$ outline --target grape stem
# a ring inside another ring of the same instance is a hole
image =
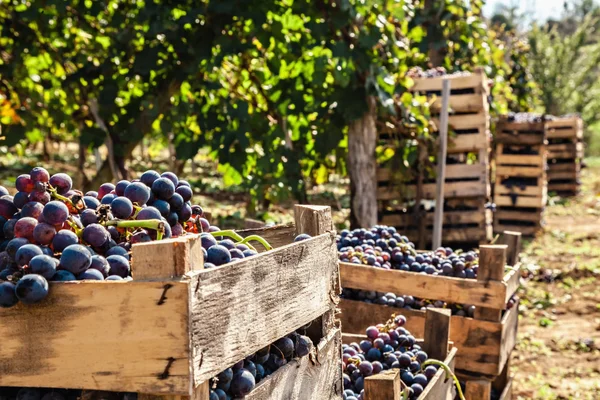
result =
[[[422,370],[429,365],[435,365],[442,368],[446,373],[446,378],[451,377],[453,380],[457,389],[458,397],[459,395],[460,400],[465,400],[463,392],[457,377],[451,370],[449,366],[442,361],[430,359],[425,361],[422,365]]]
[[[273,248],[266,240],[261,237],[257,235],[250,235],[241,241],[240,243],[243,244],[249,245],[249,241],[253,240],[258,242],[268,251],[273,249]]]
[[[66,197],[59,194],[58,195],[57,189],[55,189],[51,187],[47,189],[51,196],[52,197],[70,205],[76,210],[81,211],[81,207],[79,207],[70,199]]]
[[[221,230],[223,231],[209,232],[212,235],[216,237],[221,236],[228,237],[234,240],[238,244],[244,244],[248,246],[251,250],[256,251],[256,249],[248,242],[252,240],[257,241],[263,245],[266,250],[272,250],[273,248],[266,240],[261,237],[257,235],[251,235],[246,238],[244,238],[232,230]]]
[[[115,220],[107,221],[103,224],[106,226],[115,226],[118,228],[139,228],[157,230],[157,240],[162,240],[164,233],[164,222],[160,220],[156,219],[151,219],[149,220]]]

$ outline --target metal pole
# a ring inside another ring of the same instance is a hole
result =
[[[444,192],[445,180],[448,131],[448,124],[449,100],[451,84],[450,79],[444,79],[442,91],[442,105],[438,130],[439,132],[439,143],[440,143],[438,156],[436,192],[436,200],[432,243],[434,251],[442,245],[442,235],[444,204]]]

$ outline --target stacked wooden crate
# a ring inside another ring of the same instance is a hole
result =
[[[445,199],[442,240],[446,243],[483,242],[491,238],[492,230],[492,214],[485,208],[490,194],[489,169],[489,111],[487,78],[481,70],[477,72],[416,79],[411,90],[428,96],[432,99],[431,107],[435,126],[439,125],[438,117],[441,110],[441,92],[444,79],[449,79],[451,83],[449,126],[449,142],[444,193]],[[419,189],[415,179],[409,180],[393,167],[393,161],[379,166],[377,173],[378,187],[377,191],[379,223],[394,226],[413,239],[418,240],[424,235],[423,241],[430,242],[432,238],[434,207],[425,207],[424,212],[415,213],[414,209]],[[421,189],[421,204],[434,201],[436,197],[436,182],[434,177],[425,177]],[[380,140],[385,141],[390,139],[389,135],[381,134]]]
[[[507,230],[520,232],[525,235],[532,236],[543,226],[543,212],[547,201],[546,148],[546,132],[545,123],[541,117],[536,122],[518,122],[502,117],[498,122],[496,128],[496,144],[494,199],[496,210],[494,217],[494,231],[499,232]]]
[[[467,382],[468,400],[488,400],[493,387],[503,394],[503,399],[510,399],[511,378],[509,372],[509,360],[516,343],[518,323],[518,303],[508,310],[507,303],[516,292],[520,283],[520,265],[518,261],[520,248],[521,234],[517,232],[506,232],[499,238],[503,245],[484,245],[479,248],[479,272],[476,280],[423,274],[398,270],[389,270],[363,265],[340,263],[342,287],[384,293],[388,292],[413,296],[420,298],[445,301],[457,304],[471,304],[476,306],[474,318],[452,315],[450,327],[450,339],[457,348],[456,367],[461,379]],[[422,336],[427,330],[425,310],[401,309],[361,301],[342,299],[340,305],[343,334],[363,333],[366,328],[388,318],[392,313],[403,314],[407,319],[406,327],[414,336]]]
[[[560,117],[552,119],[546,122],[546,128],[548,143],[547,149],[548,159],[548,191],[557,193],[563,195],[574,195],[578,194],[580,187],[580,177],[581,161],[583,157],[583,120],[578,117],[572,116],[570,117]]]
[[[342,394],[341,349],[341,332],[334,318],[340,290],[337,254],[329,207],[311,206],[295,206],[296,225],[240,233],[244,236],[256,232],[273,245],[276,249],[216,268],[203,270],[203,253],[199,235],[133,245],[132,251],[133,282],[100,281],[50,282],[50,296],[39,304],[0,309],[0,332],[5,340],[0,352],[2,362],[0,386],[63,388],[139,393],[140,398],[176,397],[209,400],[209,379],[287,334],[308,325],[307,334],[316,345],[311,355],[290,362],[259,383],[244,399],[340,399]],[[309,233],[313,238],[294,243],[295,233]]]

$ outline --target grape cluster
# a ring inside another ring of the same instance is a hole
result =
[[[309,337],[302,335],[297,332],[293,332],[261,350],[221,372],[216,377],[211,380],[211,387],[209,400],[228,400],[242,398],[253,390],[255,386],[263,379],[270,375],[293,359],[303,357],[309,354],[313,347],[313,343]]]
[[[519,113],[509,112],[505,117],[508,122],[525,123],[539,123],[552,119],[548,117],[550,116],[545,115],[530,113]]]
[[[472,251],[458,254],[450,248],[439,248],[434,252],[417,253],[414,245],[408,238],[397,233],[395,228],[378,225],[370,229],[343,230],[337,238],[339,261],[372,266],[385,269],[393,269],[418,273],[473,279],[477,278],[478,264],[478,256],[476,252]]]
[[[431,78],[445,76],[465,76],[470,74],[469,72],[459,71],[452,73],[448,73],[444,67],[437,67],[425,70],[421,67],[412,67],[407,73],[407,76],[411,78]]]
[[[29,174],[20,175],[15,182],[16,194],[12,197],[6,188],[0,186],[0,306],[11,307],[20,302],[27,304],[37,303],[47,296],[49,288],[48,281],[101,280],[131,280],[130,250],[132,244],[184,235],[187,232],[218,232],[219,228],[209,224],[200,206],[191,204],[192,190],[189,184],[169,171],[162,174],[152,170],[144,172],[139,179],[131,181],[122,180],[116,184],[104,183],[97,190],[84,193],[74,189],[71,177],[64,173],[50,174],[43,167],[34,167]],[[202,244],[210,242],[210,246],[204,246],[208,265],[222,265],[234,259],[254,254],[248,245],[236,245],[230,240],[217,241],[212,237],[206,238],[204,234]]]
[[[378,374],[382,371],[392,369],[400,369],[400,375],[410,399],[416,399],[423,391],[437,371],[437,367],[433,365],[426,366],[422,365],[428,360],[428,356],[416,342],[415,338],[403,327],[406,323],[406,318],[400,314],[386,323],[368,327],[366,331],[366,338],[359,343],[352,343],[348,345],[343,345],[343,383],[344,387],[343,400],[364,400],[364,379],[369,376]]]

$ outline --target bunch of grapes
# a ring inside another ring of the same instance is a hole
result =
[[[343,230],[337,238],[339,261],[372,266],[385,269],[394,269],[419,273],[470,279],[476,279],[478,268],[478,256],[476,252],[472,251],[458,254],[450,248],[441,247],[432,252],[417,253],[414,245],[408,238],[397,233],[395,228],[378,225],[370,229]]]
[[[538,123],[553,119],[551,116],[531,113],[519,113],[509,112],[505,117],[508,122],[525,123]]]
[[[255,386],[263,379],[270,375],[293,359],[303,357],[309,354],[313,347],[313,343],[309,337],[302,335],[297,332],[293,332],[270,345],[262,349],[253,355],[239,362],[223,371],[211,380],[210,400],[228,400],[242,398],[253,390]]]
[[[444,67],[436,67],[429,69],[425,70],[421,67],[412,67],[407,73],[407,76],[411,78],[431,78],[445,76],[462,76],[469,75],[469,72],[459,71],[452,73],[448,73]]]
[[[422,365],[428,360],[428,356],[416,342],[415,338],[403,327],[406,323],[406,318],[400,314],[386,323],[366,328],[366,339],[358,343],[352,343],[348,345],[343,345],[343,381],[344,387],[343,400],[364,400],[364,379],[369,376],[377,374],[384,370],[395,369],[400,369],[400,375],[403,382],[406,386],[407,393],[411,399],[416,399],[423,391],[437,371],[437,367],[433,365],[426,366]]]
[[[131,181],[122,180],[116,184],[104,183],[97,190],[84,193],[73,188],[71,176],[63,173],[51,175],[44,168],[36,167],[28,174],[20,175],[16,180],[16,194],[12,197],[6,188],[0,186],[0,306],[9,308],[20,302],[30,304],[39,302],[47,296],[49,288],[48,281],[101,280],[131,280],[130,250],[132,244],[179,236],[189,233],[211,232],[202,234],[202,243],[207,267],[223,265],[233,260],[257,254],[249,243],[236,243],[222,236],[229,235],[241,241],[237,235],[210,225],[201,207],[191,203],[192,190],[189,184],[169,171],[162,174],[152,170],[144,172],[139,179]],[[214,232],[220,232],[220,240],[215,240]]]

